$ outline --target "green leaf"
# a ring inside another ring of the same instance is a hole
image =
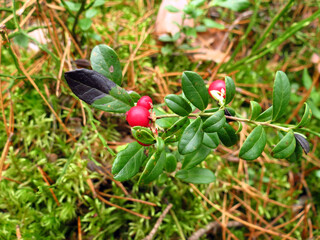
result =
[[[201,145],[199,149],[196,151],[192,153],[185,155],[184,160],[183,158],[182,168],[185,169],[190,169],[194,167],[206,159],[206,158],[210,153],[212,149],[204,145]]]
[[[250,101],[251,114],[251,118],[249,119],[254,120],[256,120],[258,118],[262,111],[262,109],[260,105],[260,104],[255,101]]]
[[[192,0],[190,3],[190,5],[196,8],[197,8],[203,5],[206,1],[207,0]]]
[[[227,8],[237,12],[240,11],[247,9],[250,5],[250,1],[248,0],[214,0],[211,5],[214,6],[218,6]]]
[[[185,71],[183,74],[182,79],[182,89],[187,99],[195,106],[199,109],[203,111],[207,106],[208,104],[209,95],[204,82],[200,75],[194,72],[189,71]]]
[[[181,116],[187,116],[192,111],[191,107],[185,99],[180,96],[174,94],[170,94],[165,97],[165,102],[170,109],[175,113]]]
[[[18,33],[14,38],[14,42],[20,46],[26,48],[28,47],[29,41],[28,37],[26,36],[22,33]]]
[[[196,38],[197,36],[197,32],[195,28],[194,27],[190,27],[186,26],[184,28],[184,33],[187,35],[185,36],[192,37]]]
[[[165,165],[166,159],[166,155],[165,151],[163,151],[164,142],[161,138],[157,138],[157,145],[160,146],[154,154],[150,157],[142,174],[139,180],[139,183],[147,184],[154,180],[158,178],[158,177],[163,171]]]
[[[207,31],[207,27],[203,25],[200,25],[196,26],[196,31],[199,32],[206,32]]]
[[[160,126],[162,128],[170,128],[178,119],[178,117],[173,117],[171,118],[161,118],[156,120],[156,124]],[[167,113],[165,111],[160,108],[153,108],[154,112],[155,112],[156,116],[166,115]]]
[[[260,114],[256,119],[256,121],[263,122],[270,121],[272,118],[273,110],[273,106],[270,107]]]
[[[167,5],[165,8],[166,9],[170,12],[175,13],[180,11],[181,10],[171,5]]]
[[[312,85],[312,79],[309,74],[307,68],[304,68],[303,72],[302,79],[303,86],[307,89],[309,89]]]
[[[223,127],[217,131],[219,138],[224,145],[228,147],[229,147],[237,143],[238,139],[238,137],[235,133],[236,131],[227,123],[225,123]]]
[[[93,18],[96,14],[97,16],[98,10],[97,8],[92,8],[90,9],[85,12],[85,17],[91,19],[89,18]]]
[[[174,172],[176,169],[177,165],[177,161],[176,157],[172,154],[171,153],[167,153],[166,156],[165,166],[164,167],[165,171],[170,172]]]
[[[275,80],[273,88],[273,115],[272,120],[274,121],[278,119],[286,112],[290,99],[291,90],[289,81],[285,73],[279,70],[276,74]]]
[[[93,7],[96,7],[104,5],[104,3],[107,1],[105,0],[95,0],[94,5],[93,3]]]
[[[211,20],[213,19],[206,18],[204,19],[203,20],[204,25],[208,28],[224,29],[225,29],[225,26],[216,22],[216,21]]]
[[[80,10],[81,6],[81,5],[80,3],[76,3],[69,1],[64,1],[67,6],[71,11],[78,12]]]
[[[301,146],[299,145],[301,144],[296,144],[296,146],[294,152],[287,158],[289,162],[298,162],[301,158],[303,154],[303,150]]]
[[[213,172],[208,169],[202,168],[191,168],[193,169],[186,170],[184,169],[177,172],[175,176],[183,181],[196,184],[207,184],[212,182],[215,181],[215,177]]]
[[[214,149],[218,147],[220,141],[219,140],[218,134],[216,132],[212,133],[206,133],[205,131],[203,139],[203,144],[208,147],[212,149]]]
[[[245,160],[254,160],[258,158],[261,154],[263,151],[267,141],[266,136],[264,129],[261,125],[259,125],[252,131],[243,144],[240,150],[239,157]]]
[[[86,31],[91,27],[92,21],[92,20],[88,18],[84,18],[79,20],[79,25],[81,29],[81,30]]]
[[[141,95],[134,91],[128,91],[128,93],[131,97],[134,102],[137,102],[141,97]]]
[[[91,60],[92,69],[100,73],[108,78],[120,86],[122,81],[122,74],[120,62],[118,57],[114,50],[108,46],[103,44],[95,46],[91,53],[90,62]]]
[[[173,42],[173,38],[167,34],[163,34],[159,36],[158,40],[164,42]]]
[[[124,113],[130,110],[130,108],[134,105],[133,101],[131,97],[124,89],[117,86],[111,89],[108,95],[106,95],[103,97],[94,101],[91,105],[96,108],[107,112]]]
[[[194,152],[195,151],[200,147],[202,142],[204,133],[203,134],[202,125],[202,121],[200,117],[199,117],[193,121],[184,131],[179,142],[178,147],[179,153],[183,155]]]
[[[147,144],[151,144],[155,143],[156,140],[152,132],[149,128],[138,126],[134,126],[136,127],[131,128],[132,134],[135,139],[142,143]]]
[[[211,133],[216,132],[221,128],[222,128],[226,121],[225,114],[224,115],[224,110],[220,110],[216,112],[211,116],[207,119],[205,121],[203,124],[203,128],[204,132]]]
[[[238,128],[235,133],[236,134],[240,133],[242,131],[243,127],[242,123],[239,121],[237,121],[238,127]]]
[[[225,104],[227,104],[231,102],[234,97],[236,90],[236,89],[233,79],[228,76],[226,76],[225,79],[226,89],[226,93]]]
[[[280,141],[273,149],[272,151],[273,153],[273,157],[275,158],[284,159],[289,157],[294,151],[296,147],[296,138],[295,140],[294,134],[292,130],[290,130]]]
[[[189,124],[190,121],[187,116],[185,117],[180,119],[171,125],[171,127],[166,130],[162,136],[165,140],[165,142],[178,141],[186,128]]]
[[[302,118],[298,125],[295,127],[301,127],[306,126],[310,123],[312,116],[312,112],[308,104],[306,103],[308,102],[303,103],[305,104],[305,110]]]
[[[116,174],[117,175],[113,178],[119,181],[124,181],[129,179],[136,175],[138,172],[140,167],[147,157],[144,152],[144,147],[139,144],[140,143],[134,142],[129,144],[126,148],[118,153],[113,164],[112,169],[112,174]]]

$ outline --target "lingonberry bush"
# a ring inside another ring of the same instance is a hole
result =
[[[303,127],[307,126],[313,113],[305,102],[305,110],[300,122],[296,125],[286,125],[278,122],[283,116],[290,100],[290,83],[285,73],[280,71],[276,72],[273,90],[273,105],[263,112],[260,105],[254,101],[250,101],[251,113],[249,119],[241,117],[230,105],[234,97],[236,90],[234,82],[230,77],[215,81],[207,88],[203,79],[195,72],[185,71],[182,76],[182,95],[171,94],[165,97],[164,101],[170,112],[166,112],[163,108],[154,106],[149,96],[140,97],[138,93],[121,88],[122,76],[120,62],[114,50],[105,45],[98,45],[92,50],[91,58],[92,70],[82,69],[66,72],[65,77],[69,86],[76,96],[85,102],[96,108],[107,112],[122,113],[131,127],[133,137],[137,140],[118,153],[113,164],[112,171],[116,180],[123,181],[128,180],[136,175],[143,168],[139,183],[149,183],[157,178],[163,171],[170,172],[176,171],[175,177],[187,182],[196,183],[209,183],[215,180],[214,173],[209,169],[198,167],[215,148],[221,143],[228,148],[238,143],[238,133],[242,130],[242,123],[251,124],[254,128],[243,143],[239,152],[239,157],[245,160],[250,161],[257,159],[262,153],[267,143],[266,128],[270,128],[277,132],[278,143],[273,147],[271,155],[275,158],[288,160],[293,162],[301,160],[303,151],[307,154],[310,148],[305,136],[301,132],[309,130]],[[216,103],[216,107],[207,109],[211,96]],[[177,162],[181,162],[181,167],[177,168]]]

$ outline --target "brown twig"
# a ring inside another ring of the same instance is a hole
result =
[[[153,238],[161,224],[164,218],[172,207],[173,205],[170,203],[162,213],[155,224],[153,228],[150,232],[144,239],[145,240],[151,240]]]
[[[196,240],[200,239],[203,235],[210,231],[215,232],[216,232],[221,228],[222,228],[221,224],[215,221],[216,222],[212,222],[205,226],[205,227],[198,230],[189,237],[188,240]],[[226,224],[227,229],[228,228],[241,227],[243,226],[243,224],[236,221],[231,221]]]
[[[148,216],[143,215],[139,213],[133,211],[122,207],[118,205],[112,203],[108,201],[102,197],[99,194],[97,195],[98,199],[99,199],[106,204],[110,206],[115,207],[122,210],[134,215],[145,219],[150,219],[150,217]]]

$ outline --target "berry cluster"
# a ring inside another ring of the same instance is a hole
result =
[[[126,119],[129,124],[131,127],[138,126],[146,127],[150,127],[150,114],[149,110],[153,107],[153,103],[151,98],[148,96],[143,96],[138,100],[137,105],[131,108],[126,114]],[[149,146],[148,144],[144,144],[138,141],[138,143],[144,146]]]

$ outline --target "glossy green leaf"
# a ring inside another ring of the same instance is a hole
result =
[[[185,169],[190,169],[194,167],[199,164],[206,159],[206,158],[210,153],[212,149],[203,144],[202,144],[198,150],[192,153],[185,155],[184,160],[183,158],[182,168]]]
[[[275,80],[273,88],[273,113],[272,120],[274,121],[280,118],[286,111],[289,104],[291,91],[290,84],[288,79],[285,73],[279,70],[276,74]]]
[[[171,117],[173,118],[161,118],[156,120],[156,124],[160,126],[162,128],[169,128],[180,118],[176,117]],[[158,116],[165,115],[167,114],[164,110],[160,108],[156,108],[154,107],[153,109],[157,117]]]
[[[293,131],[289,131],[272,150],[274,159],[275,158],[284,159],[289,157],[294,151],[296,147],[296,139],[295,139]]]
[[[264,149],[267,141],[266,136],[264,129],[261,125],[259,125],[251,132],[243,144],[240,150],[239,157],[245,160],[254,160],[258,158],[260,156]]]
[[[217,133],[216,132],[212,133],[206,133],[205,131],[203,139],[203,145],[204,145],[212,149],[214,149],[218,147],[220,141]]]
[[[143,127],[139,126],[134,126],[136,127],[132,127],[131,129],[133,137],[140,142],[146,144],[151,144],[155,143],[156,140],[150,128]]]
[[[220,140],[225,146],[229,147],[236,144],[238,140],[238,137],[235,132],[237,132],[227,123],[225,123],[223,127],[217,131]]]
[[[200,75],[194,72],[189,71],[185,71],[183,74],[182,79],[182,89],[186,97],[192,104],[198,108],[198,109],[203,110],[207,107],[208,103],[209,95],[204,82]]]
[[[135,105],[134,104],[132,99],[130,95],[123,89],[117,86],[112,88],[108,94],[101,98],[94,101],[91,105],[96,108],[107,112],[124,113],[130,110],[130,108]]]
[[[263,122],[264,122],[272,120],[273,108],[273,106],[270,107],[260,114],[256,119],[256,121]]]
[[[202,142],[204,133],[202,129],[202,121],[200,117],[199,117],[193,121],[184,131],[179,142],[178,147],[179,153],[183,155],[194,152],[195,151],[200,147]]]
[[[166,154],[164,150],[163,151],[164,146],[164,142],[161,138],[157,138],[157,149],[155,153],[150,157],[142,174],[140,177],[139,182],[140,183],[146,184],[158,178],[159,176],[163,171],[165,165],[166,159]]]
[[[171,140],[175,140],[172,142],[178,141],[186,128],[189,125],[190,121],[188,118],[189,117],[184,117],[175,122],[171,127],[166,130],[162,136],[165,140],[167,142],[171,142]]]
[[[220,110],[214,113],[206,120],[205,120],[203,124],[203,128],[204,132],[208,132],[211,133],[216,132],[221,128],[222,128],[226,121],[224,110]]]
[[[235,133],[236,134],[240,133],[242,131],[243,127],[242,123],[239,121],[237,121],[238,127],[238,128]]]
[[[190,183],[199,184],[207,184],[212,182],[215,181],[215,176],[213,172],[208,169],[202,168],[191,168],[193,169],[186,170],[184,169],[177,172],[175,176],[183,181]]]
[[[260,104],[255,101],[250,101],[251,114],[251,118],[249,119],[254,120],[256,120],[258,118],[262,111],[262,109],[260,105]]]
[[[131,97],[134,102],[137,102],[141,97],[141,95],[134,91],[128,91],[128,93]]]
[[[93,48],[90,59],[91,63],[92,69],[100,73],[114,82],[118,85],[120,86],[122,81],[122,74],[120,62],[118,57],[114,50],[108,46],[103,44],[100,44]]]
[[[115,179],[119,181],[124,181],[129,179],[136,175],[138,172],[140,167],[147,157],[144,152],[144,147],[139,144],[140,143],[134,142],[129,144],[126,148],[118,153],[114,161],[112,168],[112,174],[115,174]]]
[[[296,144],[296,146],[294,152],[287,158],[289,162],[298,162],[301,158],[303,154],[303,150],[301,146],[299,145],[301,144]]]
[[[295,127],[302,127],[306,126],[310,123],[312,116],[312,111],[307,103],[305,101],[304,105],[305,103],[305,110],[302,118],[298,125]]]
[[[172,154],[171,153],[167,153],[166,155],[165,168],[164,166],[165,170],[165,171],[170,172],[172,172],[176,170],[177,165],[177,161],[176,157]]]
[[[225,104],[227,104],[231,102],[234,97],[236,90],[236,89],[233,79],[228,76],[226,76],[225,79],[226,89],[226,93]]]
[[[148,161],[144,170],[139,180],[139,183],[146,184],[147,184],[153,181],[159,177],[159,176],[163,171],[166,159],[166,155],[164,151],[160,152],[157,151],[152,155]]]
[[[175,113],[181,116],[186,116],[190,114],[192,110],[191,107],[185,99],[180,96],[174,94],[170,94],[165,97],[165,102],[170,109]]]

